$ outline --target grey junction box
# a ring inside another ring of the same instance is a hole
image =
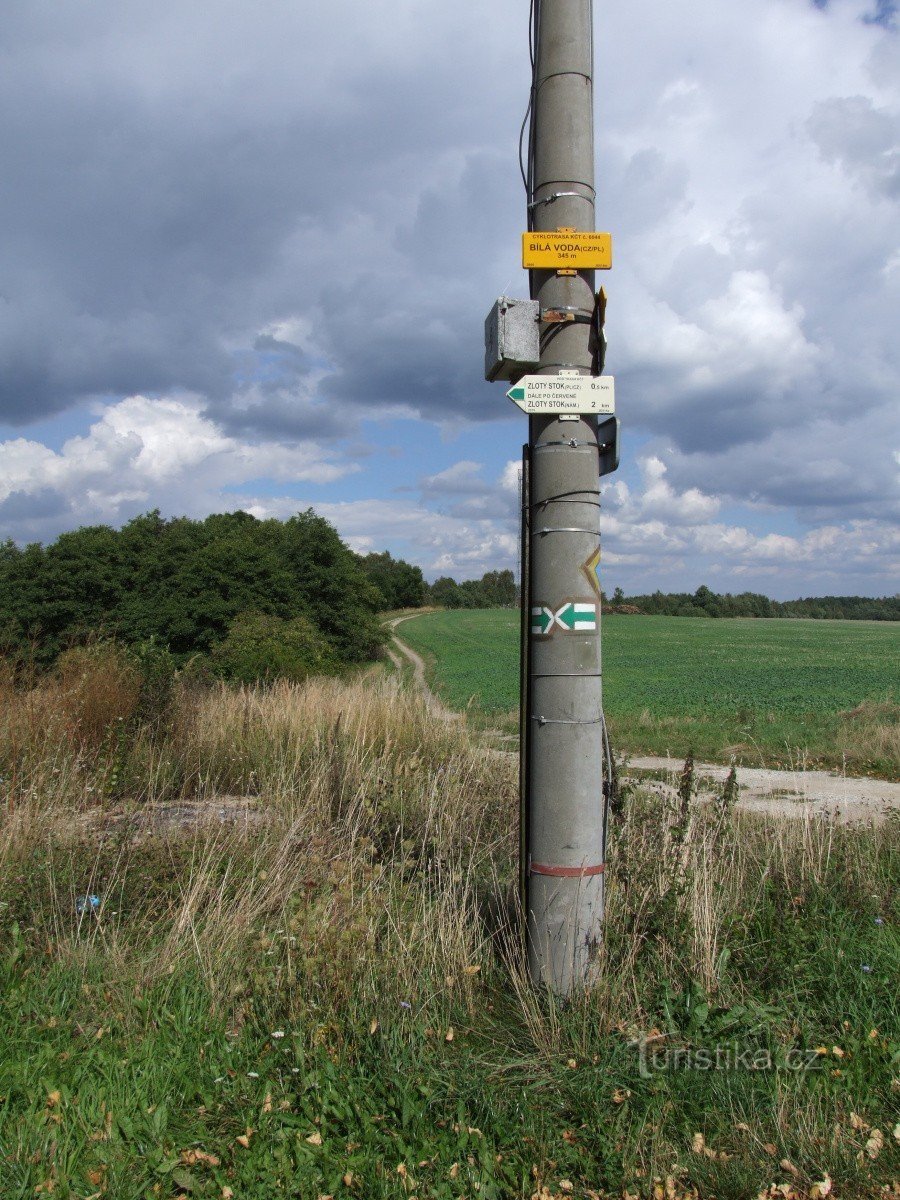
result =
[[[502,296],[495,303],[485,321],[485,377],[488,381],[507,380],[516,381],[524,374],[537,367],[540,359],[539,301],[535,300],[518,300]]]

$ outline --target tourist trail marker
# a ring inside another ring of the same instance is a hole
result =
[[[554,375],[526,375],[507,391],[507,397],[527,414],[615,414],[614,376],[595,376],[580,374],[576,371],[562,371]]]
[[[602,598],[600,575],[601,551],[599,545],[596,550],[586,559],[581,568],[590,585],[597,594],[598,597]]]
[[[531,606],[531,632],[533,636],[546,637],[551,636],[557,628],[566,633],[592,633],[597,631],[597,604],[593,601],[583,601],[567,600],[557,608],[545,605]]]

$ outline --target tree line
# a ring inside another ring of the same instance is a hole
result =
[[[835,596],[813,597],[778,602],[761,594],[750,592],[718,594],[704,585],[692,593],[664,593],[660,591],[645,595],[626,596],[621,588],[617,588],[611,598],[609,612],[713,618],[748,617],[834,619],[894,621],[900,619],[900,596],[873,598],[857,596]]]
[[[428,603],[451,609],[471,609],[514,606],[518,604],[518,590],[511,570],[489,571],[477,580],[468,580],[458,583],[451,577],[441,576],[428,589]]]
[[[419,567],[385,553],[354,554],[329,522],[309,509],[284,521],[258,518],[241,511],[194,520],[186,517],[164,519],[157,510],[135,518],[118,530],[100,524],[65,533],[48,545],[0,543],[0,649],[12,658],[42,667],[55,663],[59,655],[97,639],[113,639],[128,647],[153,647],[171,657],[172,664],[249,682],[268,677],[302,678],[311,673],[332,673],[376,658],[385,639],[380,615],[388,610],[440,604],[450,607],[484,607],[517,602],[512,571],[488,572],[482,580],[460,583],[445,577],[429,588]]]
[[[51,544],[19,547],[10,540],[0,545],[0,635],[5,651],[45,666],[63,652],[96,637],[111,637],[131,647],[151,643],[164,649],[181,668],[191,661],[222,675],[247,679],[279,674],[300,678],[312,672],[331,671],[375,658],[384,639],[378,614],[388,605],[375,573],[343,542],[332,525],[309,509],[284,521],[258,519],[244,512],[211,515],[203,520],[162,518],[157,510],[138,517],[117,530],[107,526],[84,527],[61,535]],[[408,573],[424,593],[424,581],[416,567]]]

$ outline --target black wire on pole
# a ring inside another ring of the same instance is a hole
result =
[[[533,227],[533,208],[535,129],[535,106],[537,55],[540,17],[540,0],[530,0],[529,21],[529,50],[531,69],[531,83],[527,108],[520,128],[519,141],[519,165],[526,196],[529,232]],[[523,156],[526,125],[528,129],[527,154]]]

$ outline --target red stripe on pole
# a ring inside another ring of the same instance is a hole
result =
[[[603,863],[591,866],[578,867],[566,866],[555,866],[533,863],[530,866],[530,873],[535,874],[567,878],[578,878],[586,876],[592,876],[604,873],[606,867]]]

